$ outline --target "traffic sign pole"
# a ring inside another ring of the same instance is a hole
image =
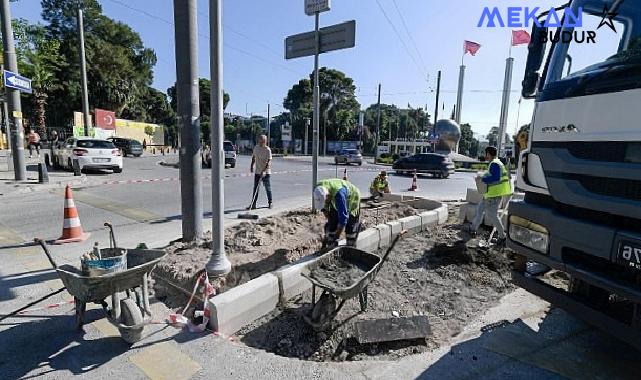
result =
[[[320,107],[319,102],[320,98],[319,79],[319,63],[320,45],[319,22],[319,12],[315,12],[315,44],[314,67],[314,85],[313,100],[314,104],[313,111],[313,138],[312,151],[313,157],[312,161],[313,171],[313,178],[312,191],[318,182],[318,165],[319,143],[319,125]],[[314,205],[312,199],[312,210],[315,211]]]
[[[14,170],[14,177],[16,181],[22,181],[26,180],[26,169],[24,153],[24,133],[21,117],[10,116],[7,130],[11,144]],[[9,0],[0,0],[0,15],[2,22],[2,34],[4,53],[4,60],[8,69],[14,72],[18,72],[17,60],[15,50],[12,26],[11,23],[11,13]],[[18,90],[5,86],[6,95],[11,115],[21,115],[21,108],[20,93]]]
[[[88,99],[87,73],[86,68],[84,33],[83,12],[80,6],[77,11],[77,25],[79,36],[79,57],[81,73],[82,104],[83,112],[84,132],[85,136],[89,136],[90,127],[92,127],[91,122]]]

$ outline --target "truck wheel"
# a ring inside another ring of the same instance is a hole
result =
[[[118,167],[116,168],[114,168],[113,171],[115,173],[122,173],[122,171],[123,169]]]

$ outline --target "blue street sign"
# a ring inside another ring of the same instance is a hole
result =
[[[19,90],[19,91],[28,93],[32,93],[31,79],[21,76],[18,74],[4,69],[4,85],[7,87]]]

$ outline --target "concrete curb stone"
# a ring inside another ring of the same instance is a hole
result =
[[[210,299],[211,313],[210,325],[213,330],[227,335],[234,334],[244,326],[272,311],[277,306],[280,296],[279,283],[278,278],[274,274],[268,273],[227,291]]]
[[[399,219],[398,222],[400,222],[403,230],[407,231],[410,234],[414,234],[418,232],[421,232],[422,228],[422,218],[417,215],[413,216],[410,216]]]
[[[388,246],[391,244],[392,240],[392,230],[390,226],[385,224],[380,224],[374,227],[378,232],[379,234],[379,248],[383,248]]]

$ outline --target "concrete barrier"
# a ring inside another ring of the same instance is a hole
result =
[[[388,246],[390,245],[393,238],[392,235],[392,229],[389,225],[385,224],[380,224],[374,227],[378,232],[379,234],[379,248],[383,248]]]
[[[246,283],[214,297],[210,299],[211,313],[210,325],[213,330],[227,335],[234,334],[244,326],[272,311],[278,305],[280,294],[278,277],[270,273],[261,276]]]
[[[416,216],[411,216],[402,218],[397,221],[401,223],[402,230],[406,230],[409,234],[414,234],[422,231],[422,220],[420,216]]]
[[[294,297],[306,291],[311,288],[311,282],[300,275],[304,268],[318,259],[318,256],[308,256],[303,258],[299,261],[281,268],[272,273],[278,278],[279,292],[280,292],[279,301],[282,305]]]
[[[384,223],[390,227],[392,236],[396,235],[402,231],[402,225],[400,222],[396,221],[394,221],[390,222]]]
[[[447,222],[449,214],[448,213],[448,206],[444,204],[443,205],[436,209],[435,210],[438,216],[438,222],[439,224],[443,224]]]
[[[432,210],[433,211],[425,211],[418,215],[421,217],[421,222],[422,230],[424,231],[428,231],[432,227],[439,224],[439,219],[438,214],[436,211]]]
[[[356,243],[356,248],[369,252],[375,252],[379,247],[380,236],[378,230],[370,228],[366,230],[359,233],[358,239]]]

